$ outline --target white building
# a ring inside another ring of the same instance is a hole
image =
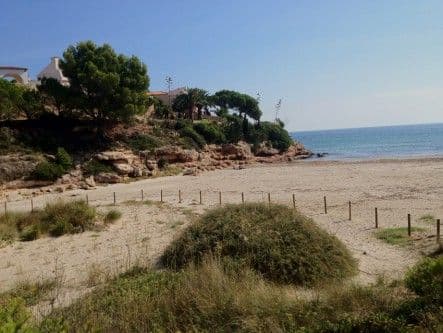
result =
[[[60,60],[60,58],[56,57],[52,57],[50,63],[38,74],[37,78],[40,82],[43,78],[51,78],[55,79],[61,84],[65,86],[69,86],[69,81],[67,77],[64,76],[59,66]]]
[[[30,82],[28,71],[28,69],[23,67],[7,66],[0,66],[0,78],[10,78],[14,79],[17,83],[25,85],[28,85]]]

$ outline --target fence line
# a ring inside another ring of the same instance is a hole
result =
[[[172,191],[166,192],[161,188],[159,195],[152,192],[148,193],[142,188],[136,193],[132,199],[127,197],[131,197],[126,191],[122,192],[125,199],[119,203],[131,201],[143,201],[148,200],[157,201],[159,197],[161,203],[178,203],[180,204],[184,202],[185,197],[192,202],[203,205],[203,197],[205,197],[205,204],[210,206],[228,203],[244,203],[247,201],[252,202],[257,201],[250,198],[261,194],[261,200],[258,201],[272,203],[270,202],[282,203],[281,196],[276,195],[272,195],[276,200],[271,199],[271,192],[259,191],[253,191],[247,192],[251,195],[248,199],[244,192],[207,190],[205,191],[200,190],[194,194],[190,195],[178,188],[178,199],[177,197],[177,191],[175,195],[177,199],[173,199]],[[117,205],[119,202],[117,192],[114,191],[110,196],[105,196],[92,200],[91,196],[87,193],[81,199],[77,196],[69,197],[63,194],[55,195],[55,200],[48,196],[44,197],[37,196],[29,198],[29,204],[26,204],[26,200],[4,201],[3,206],[4,213],[19,211],[23,211],[23,209],[18,209],[14,210],[12,206],[15,204],[20,204],[21,208],[25,207],[29,207],[31,212],[48,204],[49,198],[52,203],[57,200],[70,201],[84,200],[89,204],[97,206],[106,205]],[[347,205],[341,204],[332,205],[328,204],[327,196],[323,196],[323,211],[322,215],[330,214],[331,208],[337,209]],[[407,229],[408,236],[411,236],[413,231],[411,214],[408,213],[405,225]],[[289,193],[286,204],[291,205],[295,210],[297,201],[295,193]],[[374,218],[375,222],[374,229],[378,229],[380,225],[379,214],[379,207],[374,207]],[[436,219],[436,238],[438,243],[441,244],[440,233],[440,219]],[[348,220],[351,221],[353,216],[352,211],[353,205],[351,201],[348,201]],[[237,199],[233,201],[229,196],[222,196],[223,193],[230,194],[239,194]],[[211,194],[215,196],[218,194],[218,202],[210,200]],[[281,193],[288,194],[288,191],[279,191],[276,193]],[[320,199],[318,204],[319,212],[321,209]],[[393,209],[385,207],[384,211]],[[364,203],[364,201],[355,201],[354,204],[357,202]]]

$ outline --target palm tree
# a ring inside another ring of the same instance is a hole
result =
[[[194,120],[194,112],[196,108],[197,110],[198,118],[201,119],[202,117],[202,110],[209,105],[209,95],[205,90],[197,88],[188,89],[186,93],[177,96],[174,101],[173,106],[174,111],[179,112],[177,113],[187,114],[188,118],[192,121]]]

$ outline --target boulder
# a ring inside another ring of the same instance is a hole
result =
[[[95,158],[100,161],[120,162],[121,163],[131,164],[134,159],[135,159],[135,156],[132,152],[128,151],[105,151],[99,153],[95,155]]]
[[[113,167],[119,174],[124,175],[128,175],[132,173],[133,173],[134,169],[130,164],[122,162],[116,162],[112,164]]]
[[[104,172],[97,174],[95,177],[95,181],[101,183],[118,183],[122,182],[123,178],[117,174],[115,173],[105,173]]]
[[[155,154],[157,159],[161,158],[165,159],[169,163],[183,163],[190,162],[198,160],[199,155],[197,151],[194,150],[184,149],[178,146],[169,145],[162,147],[156,149]]]
[[[249,159],[253,157],[251,150],[250,145],[245,142],[241,141],[236,144],[223,144],[221,147],[221,153],[231,159],[244,160]]]
[[[95,177],[91,175],[91,176],[84,179],[85,184],[90,187],[95,187],[96,185],[94,178]]]
[[[145,164],[148,170],[151,171],[152,171],[158,168],[157,161],[155,160],[146,160]]]
[[[198,174],[198,170],[195,168],[190,168],[185,170],[184,169],[183,175],[197,176]]]
[[[260,156],[273,156],[279,154],[279,150],[272,147],[273,146],[264,142],[260,144],[255,155]]]
[[[44,161],[43,157],[38,155],[18,154],[13,154],[9,155],[0,155],[0,183],[3,181],[10,181],[30,176],[35,169],[38,163]]]

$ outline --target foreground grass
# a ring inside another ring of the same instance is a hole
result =
[[[408,228],[404,227],[398,228],[387,228],[379,230],[374,233],[376,238],[381,240],[389,244],[393,245],[406,246],[412,244],[412,239],[408,235]],[[416,227],[412,227],[410,232],[420,232],[424,230],[424,229]]]
[[[35,211],[30,213],[8,213],[0,216],[0,243],[6,244],[18,239],[22,241],[29,241],[37,239],[42,235],[49,235],[55,237],[70,233],[78,233],[87,230],[95,229],[98,216],[96,210],[83,201],[65,202],[60,201],[55,203],[46,205],[44,209]],[[112,211],[105,216],[106,222],[111,222],[120,217],[118,211]]]
[[[330,235],[315,225],[312,220],[284,205],[252,204],[230,205],[210,211],[195,221],[167,248],[161,260],[164,266],[173,269],[181,269],[192,263],[198,265],[204,256],[214,254],[221,257],[224,264],[235,270],[241,270],[246,267],[252,269],[271,281],[282,283],[288,283],[302,285],[313,285],[320,282],[343,279],[354,274],[356,270],[356,263],[344,245],[335,237]]]
[[[245,270],[240,275],[225,270],[219,260],[207,259],[198,267],[191,266],[179,272],[148,272],[139,269],[125,274],[68,307],[54,312],[41,323],[40,329],[47,332],[55,331],[54,324],[73,332],[131,332],[135,331],[164,332],[314,332],[389,332],[422,331],[437,332],[443,328],[443,294],[441,290],[420,289],[425,285],[439,285],[443,271],[443,259],[428,260],[410,272],[405,281],[388,285],[382,282],[369,286],[348,285],[344,286],[333,285],[320,291],[312,298],[301,297],[293,287],[277,285],[267,282],[251,270]]]

